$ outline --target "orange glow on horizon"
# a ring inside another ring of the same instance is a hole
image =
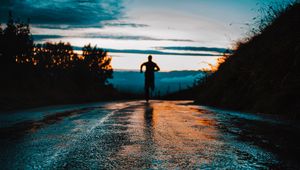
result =
[[[228,54],[224,54],[223,56],[218,58],[216,64],[207,63],[207,64],[209,67],[210,68],[205,68],[201,69],[201,71],[208,72],[216,72],[219,68],[222,63],[224,63],[229,56]]]

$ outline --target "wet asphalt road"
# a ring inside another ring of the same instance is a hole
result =
[[[0,162],[0,169],[299,169],[300,137],[298,123],[280,120],[276,117],[219,110],[191,104],[191,101],[151,101],[149,105],[142,101],[124,101],[122,102],[100,103],[84,105],[54,107],[44,108],[28,111],[0,115],[0,147],[1,151]]]

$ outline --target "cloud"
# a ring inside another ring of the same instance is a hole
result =
[[[177,41],[188,42],[192,42],[192,40],[184,39],[167,39],[157,38],[145,36],[126,35],[114,35],[100,34],[88,33],[90,34],[86,34],[79,36],[82,38],[103,38],[125,40],[144,40],[161,41]]]
[[[228,53],[232,53],[234,51],[229,49],[224,48],[210,47],[199,47],[183,46],[177,47],[171,46],[173,47],[156,47],[156,49],[164,50],[168,50],[185,51],[196,51],[213,52],[222,53],[226,52],[227,49],[228,51]]]
[[[106,26],[124,27],[132,27],[136,28],[141,27],[149,27],[149,25],[145,24],[128,23],[124,22],[120,22],[116,23],[112,22],[109,22],[104,24]]]
[[[66,30],[80,28],[98,28],[103,26],[102,24],[92,25],[73,25],[57,24],[52,25],[50,24],[34,24],[31,26],[38,28],[49,29]]]
[[[71,26],[90,25],[102,27],[101,22],[115,20],[121,18],[123,15],[123,5],[122,0],[4,0],[4,2],[1,2],[0,12],[0,16],[7,16],[9,10],[12,10],[15,17],[19,17],[22,19],[30,18],[32,24],[43,24],[60,25],[62,24]],[[0,18],[2,21],[6,21],[8,19],[5,17]]]
[[[57,35],[33,35],[33,39],[36,41],[41,41],[46,39],[50,39],[63,38],[63,36]]]
[[[170,52],[166,52],[155,50],[144,50],[128,49],[124,49],[126,50],[122,49],[121,50],[119,49],[106,49],[107,51],[115,53],[126,53],[143,54],[148,54],[165,55],[175,55],[192,56],[220,56],[216,54],[204,53],[184,53]]]
[[[140,54],[144,54],[161,55],[169,55],[192,56],[219,56],[221,55],[206,53],[182,53],[170,52],[166,52],[155,50],[145,50],[127,49],[111,49],[105,48],[108,52],[115,53],[123,53]],[[74,50],[81,50],[82,48],[83,47],[79,47],[73,46]]]
[[[116,35],[108,34],[88,33],[84,33],[80,35],[77,35],[64,36],[60,35],[49,35],[37,34],[33,36],[38,38],[35,40],[40,40],[53,39],[72,38],[89,38],[102,39],[106,39],[123,40],[140,40],[159,41],[167,41],[186,42],[193,42],[192,40],[184,39],[169,39],[157,38],[145,36],[126,35]],[[66,27],[62,27],[62,29],[67,29]],[[55,29],[55,27],[50,27],[53,29]]]

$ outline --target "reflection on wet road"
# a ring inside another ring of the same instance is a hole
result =
[[[189,104],[191,101],[153,101],[149,104],[139,101],[131,101],[127,102],[100,103],[97,107],[93,106],[54,112],[50,115],[45,115],[38,120],[34,119],[8,124],[0,128],[0,141],[1,155],[0,159],[1,169],[114,169],[184,169],[267,169],[271,168],[284,169],[295,169],[300,167],[297,160],[299,152],[299,127],[270,117],[234,112],[228,112]],[[1,115],[4,121],[6,115]]]

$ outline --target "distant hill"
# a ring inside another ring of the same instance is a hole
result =
[[[197,97],[196,102],[201,104],[246,111],[256,112],[285,114],[300,115],[300,4],[298,3],[288,8],[258,35],[256,35],[246,42],[240,44],[232,56],[227,59],[225,63],[221,64],[218,70],[196,89]]]
[[[205,74],[205,73],[198,71],[172,71],[170,72],[157,72],[155,75],[155,85],[156,83],[155,95],[166,95],[166,94],[178,91],[192,87],[196,80],[202,78]],[[138,94],[140,94],[144,93],[144,74],[141,73],[136,71],[114,71],[113,75],[113,79],[110,80],[110,84],[111,82],[115,88],[123,92],[128,92]]]

